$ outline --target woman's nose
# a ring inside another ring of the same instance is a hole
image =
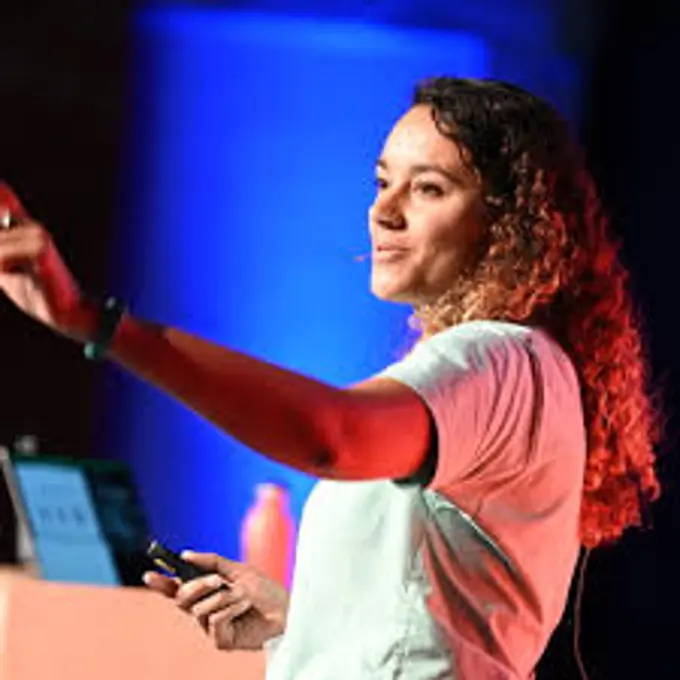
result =
[[[383,193],[376,198],[371,208],[371,217],[373,222],[378,226],[389,229],[394,229],[403,228],[405,221],[403,210],[399,196],[394,194],[390,195]]]

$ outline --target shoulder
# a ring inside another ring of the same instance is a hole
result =
[[[527,326],[497,321],[474,321],[457,325],[416,343],[404,357],[387,370],[396,373],[404,371],[417,375],[421,372],[424,378],[445,367],[457,374],[476,373],[489,369],[501,371],[516,363],[525,363],[530,359],[535,346],[542,347],[543,341],[538,337],[540,332]]]
[[[557,344],[542,331],[523,325],[494,321],[476,321],[457,325],[417,343],[409,354],[383,372],[385,376],[400,381],[413,389],[427,406],[434,429],[438,462],[434,466],[433,488],[446,488],[477,470],[506,469],[517,464],[525,465],[532,455],[531,433],[543,407],[549,384],[562,382],[553,378],[553,356],[561,356],[562,352]]]
[[[509,322],[481,320],[463,323],[450,328],[417,343],[402,361],[406,361],[411,357],[416,361],[425,357],[436,355],[470,369],[477,369],[489,366],[490,362],[537,362],[545,366],[556,364],[563,366],[569,372],[572,368],[571,360],[561,345],[546,332],[538,328]]]
[[[467,414],[474,405],[477,413],[496,413],[500,404],[506,403],[513,412],[522,404],[529,406],[541,402],[557,403],[564,399],[580,401],[579,381],[571,360],[559,344],[543,330],[518,324],[494,321],[474,321],[452,327],[417,343],[406,356],[383,371],[384,376],[400,381],[415,389],[431,408],[453,408],[465,402]]]
[[[530,337],[538,331],[527,326],[507,322],[479,320],[464,323],[451,327],[417,343],[413,349],[418,350],[423,349],[453,353],[457,352],[470,354],[474,354],[476,350],[482,351],[504,346],[520,346],[525,345]]]
[[[479,321],[457,325],[417,343],[407,355],[383,371],[382,376],[399,381],[414,389],[433,411],[469,412],[472,407],[478,413],[494,408],[500,393],[508,393],[518,398],[520,392],[530,390],[536,373],[531,347],[534,331],[527,327],[499,322]]]

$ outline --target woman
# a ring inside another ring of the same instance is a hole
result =
[[[83,297],[45,229],[31,221],[9,194],[3,202],[17,226],[0,233],[0,286],[20,308],[57,331],[85,343],[91,355],[103,353],[180,400],[247,445],[276,460],[322,478],[305,507],[291,597],[248,567],[211,555],[187,556],[216,574],[180,586],[159,575],[147,575],[147,583],[193,613],[222,648],[268,647],[270,679],[456,678],[529,678],[563,611],[579,552],[618,539],[627,527],[640,524],[642,505],[659,494],[652,450],[658,434],[646,384],[646,368],[626,280],[591,181],[563,122],[548,104],[510,84],[440,77],[420,84],[411,107],[391,130],[377,164],[377,191],[369,216],[372,251],[371,288],[380,299],[411,305],[421,336],[407,357],[358,385],[341,390],[167,327],[144,323],[112,304],[102,308]],[[232,589],[215,590],[225,579]]]

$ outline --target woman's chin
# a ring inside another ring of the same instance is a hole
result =
[[[404,304],[412,304],[412,297],[407,289],[392,285],[381,284],[377,282],[373,282],[371,286],[371,292],[376,298],[383,301]]]

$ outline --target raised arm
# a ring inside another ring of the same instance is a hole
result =
[[[199,338],[177,329],[154,325],[125,314],[109,347],[109,356],[141,378],[168,393],[236,439],[268,457],[314,475],[342,479],[400,478],[414,473],[424,459],[429,442],[429,418],[427,409],[415,392],[397,382],[378,377],[343,390]],[[0,288],[24,312],[62,334],[82,342],[92,338],[100,323],[101,309],[85,299],[47,231],[29,218],[14,195],[0,186],[0,224],[10,211],[19,224],[11,229],[0,229]]]
[[[428,416],[425,406],[412,390],[395,381],[374,378],[347,389],[340,389],[173,328],[156,326],[125,315],[111,344],[111,357],[141,378],[167,392],[241,442],[271,458],[315,475],[343,479],[361,479],[408,476],[420,466],[428,445]]]

